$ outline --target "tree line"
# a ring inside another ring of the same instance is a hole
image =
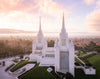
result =
[[[100,46],[98,45],[96,45],[96,43],[92,41],[90,41],[90,42],[87,46],[87,44],[82,47],[83,46],[79,46],[75,45],[75,50],[76,50],[80,51],[84,53],[88,52],[95,51],[98,53],[100,53]]]
[[[32,51],[32,40],[18,39],[11,39],[13,40],[9,39],[11,40],[7,39],[9,40],[5,39],[7,40],[0,40],[0,60],[2,58],[11,57],[19,55],[20,56],[21,55],[30,54]]]
[[[32,52],[32,42],[35,40],[29,39],[25,40],[27,39],[23,39],[9,38],[10,39],[7,38],[5,39],[0,39],[0,59],[3,58],[12,57],[17,56],[21,56],[27,54],[31,54]],[[49,47],[53,47],[54,45],[54,40],[47,41],[48,43],[47,42],[48,46]]]

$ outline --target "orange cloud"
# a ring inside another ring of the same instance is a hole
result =
[[[16,9],[17,4],[19,0],[0,0],[0,12],[8,12],[12,10]]]
[[[84,0],[84,1],[86,5],[90,5],[94,3],[96,1],[94,0]]]
[[[51,28],[54,28],[55,31],[56,29],[60,28],[59,24],[57,24],[58,22],[59,17],[61,21],[62,13],[64,11],[66,16],[70,14],[72,10],[71,9],[69,10],[65,10],[62,5],[61,5],[57,3],[52,0],[0,0],[0,28],[4,27],[7,28],[21,29],[24,30],[38,30],[38,25],[39,27],[38,22],[39,22],[38,20],[38,16],[42,16],[42,22],[43,20],[42,25],[43,27],[42,28],[46,30],[46,31],[51,29],[52,30]],[[54,27],[54,26],[58,26],[59,27]],[[50,21],[47,21],[48,20]]]
[[[100,8],[100,0],[98,0],[96,3],[97,6],[95,7]]]
[[[0,12],[7,13],[11,12],[9,11],[15,11],[13,10],[18,11],[26,12],[33,13],[37,13],[35,14],[39,13],[39,15],[42,14],[55,15],[56,13],[56,15],[62,12],[62,11],[66,11],[64,12],[68,14],[72,11],[67,11],[62,7],[63,6],[57,3],[52,0],[0,0]]]
[[[86,17],[86,19],[85,23],[87,27],[91,30],[99,32],[100,30],[100,10],[98,9],[99,10],[95,10]]]

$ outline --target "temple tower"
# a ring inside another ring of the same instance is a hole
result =
[[[41,27],[41,17],[38,19],[40,20],[39,23],[39,31],[38,31],[36,39],[33,41],[33,47],[32,45],[33,49],[32,50],[34,51],[32,51],[34,55],[42,56],[44,52],[43,51],[45,44],[45,42],[43,34]]]
[[[74,74],[74,56],[73,58],[74,54],[74,49],[73,42],[69,42],[68,37],[68,33],[66,32],[64,20],[64,13],[63,16],[62,23],[62,27],[59,37],[59,42],[56,42],[56,51],[55,60],[56,58],[55,66],[55,70],[59,72],[65,73],[70,72],[73,76]]]

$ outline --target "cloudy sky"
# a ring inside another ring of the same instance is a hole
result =
[[[39,25],[39,16],[41,16],[42,23],[41,21],[43,31],[46,32],[59,32],[61,28],[62,24],[62,15],[64,11],[65,16],[65,20],[66,30],[69,32],[85,32],[96,33],[100,33],[100,0],[0,0],[0,28],[13,29],[18,29],[28,31],[38,31]]]

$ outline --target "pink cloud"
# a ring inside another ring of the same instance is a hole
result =
[[[62,14],[63,10],[64,11],[66,16],[70,14],[72,10],[71,9],[69,10],[65,10],[62,5],[61,5],[57,3],[52,0],[0,0],[0,27],[1,25],[0,29],[2,27],[9,28],[13,28],[26,30],[30,30],[35,29],[33,30],[38,30],[38,21],[39,23],[38,18],[40,16],[42,16],[42,21],[45,23],[42,23],[43,28],[47,30],[50,28],[52,31],[51,27],[53,27],[54,29],[54,30],[59,28],[55,27],[55,29],[54,26],[58,25],[57,26],[60,24],[57,25],[58,21],[57,23],[57,21],[60,17],[61,20]],[[48,20],[50,21],[47,21]],[[30,29],[31,28],[33,29]]]
[[[100,0],[98,0],[96,3],[97,6],[95,7],[100,8]]]
[[[99,32],[100,30],[100,10],[98,9],[99,10],[95,10],[86,17],[85,25],[86,23],[86,25],[90,30],[97,31]]]
[[[18,2],[18,0],[0,0],[0,12],[7,12],[11,10],[14,10]]]
[[[45,15],[46,14],[51,15],[55,15],[56,13],[56,15],[64,11],[66,11],[64,12],[68,14],[72,11],[67,11],[62,7],[63,6],[57,3],[52,0],[0,0],[0,12],[3,13],[1,12],[5,13],[9,13],[11,11],[19,11],[31,13],[36,13],[37,15],[37,12],[40,16],[40,14],[44,14]]]
[[[90,5],[95,3],[95,0],[84,0],[84,1],[86,5]]]
[[[61,15],[64,10],[65,14],[65,15],[69,15],[71,13],[71,9],[67,11],[62,7],[63,6],[57,3],[52,0],[0,0],[0,17],[4,18],[2,17],[4,17],[8,19],[9,21],[14,22],[25,22],[25,20],[29,22],[30,21],[31,23],[30,18],[32,21],[31,17],[34,16],[46,16],[53,17],[51,16],[59,17],[59,15]],[[5,17],[6,16],[8,17]]]

